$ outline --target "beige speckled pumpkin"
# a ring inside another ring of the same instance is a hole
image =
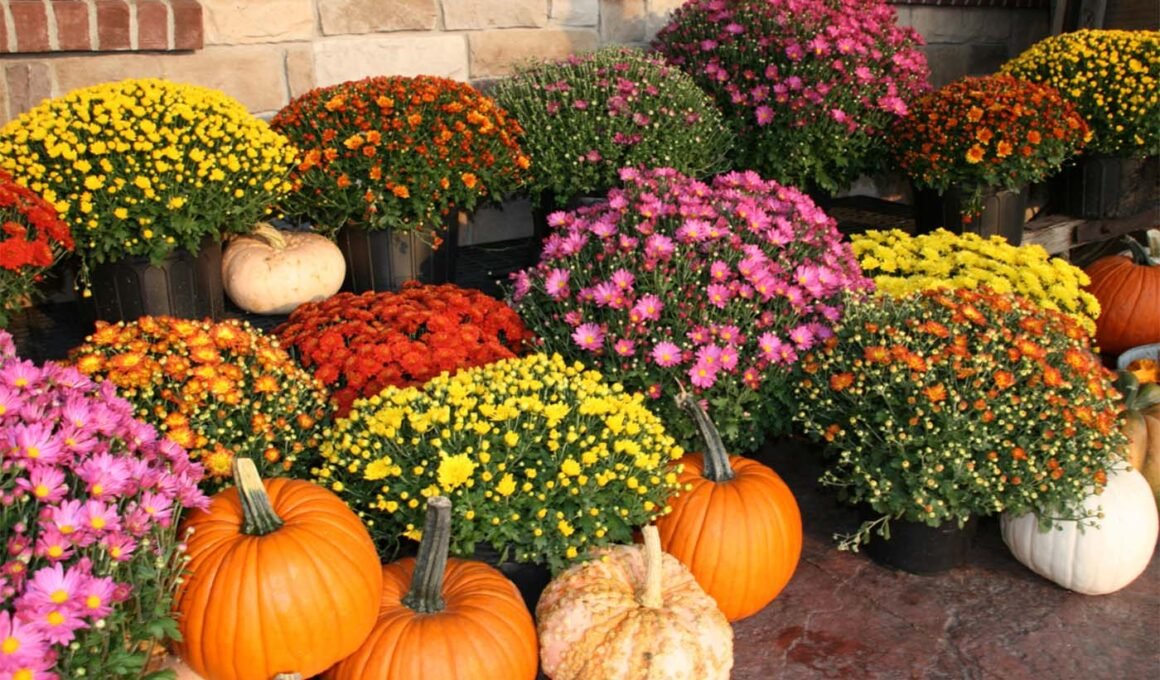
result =
[[[345,275],[345,262],[339,248],[326,237],[316,233],[280,231],[265,223],[260,223],[252,234],[238,237],[228,243],[222,255],[222,280],[226,294],[240,309],[257,314],[286,314],[302,303],[323,300],[335,294],[341,288]]]
[[[547,585],[536,609],[543,672],[554,680],[727,680],[733,664],[732,628],[711,597],[706,595],[686,567],[675,558],[661,551],[659,534],[655,526],[644,527],[644,546],[616,546],[598,551],[596,558],[568,569]]]

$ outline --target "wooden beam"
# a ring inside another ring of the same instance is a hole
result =
[[[1084,219],[1057,215],[1048,215],[1035,218],[1026,224],[1023,239],[1023,244],[1039,244],[1051,255],[1066,254],[1075,243],[1075,234],[1079,226],[1084,223]]]

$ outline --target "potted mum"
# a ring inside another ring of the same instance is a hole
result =
[[[955,232],[972,231],[986,236],[1001,235],[1014,245],[1021,244],[1028,183],[1044,180],[1081,149],[1090,136],[1090,129],[1072,104],[1063,100],[1054,88],[1001,74],[984,77],[967,77],[951,83],[915,101],[909,116],[896,123],[890,140],[895,161],[913,183],[915,220],[918,234],[942,227]]]
[[[680,7],[654,40],[653,48],[687,73],[713,97],[738,135],[734,167],[757,170],[763,176],[813,192],[832,193],[849,185],[860,175],[880,169],[891,123],[907,113],[910,100],[927,90],[929,73],[917,31],[897,26],[894,10],[881,0],[693,0]]]
[[[189,456],[206,468],[205,489],[215,491],[230,483],[234,456],[253,458],[263,476],[287,475],[298,459],[314,452],[330,420],[327,395],[320,383],[298,366],[276,341],[242,321],[196,321],[164,317],[143,317],[136,321],[113,324],[98,323],[95,332],[69,354],[71,362],[87,377],[114,385],[120,395],[130,402],[141,419],[156,426],[159,434],[189,450]]]
[[[1052,198],[1066,214],[1096,218],[1133,216],[1151,207],[1160,197],[1160,164],[1156,158],[1160,150],[1160,94],[1156,91],[1160,75],[1160,31],[1091,30],[1065,33],[1043,39],[1002,67],[1003,73],[1055,87],[1063,98],[1073,104],[1091,127],[1093,138],[1078,158],[1064,166],[1053,189]]]
[[[599,546],[631,541],[633,531],[666,511],[666,499],[680,491],[676,472],[668,466],[684,453],[646,406],[644,395],[628,392],[578,363],[568,363],[558,355],[534,354],[440,375],[421,387],[387,388],[379,395],[356,401],[348,417],[337,419],[333,432],[320,448],[324,461],[317,480],[338,492],[363,517],[381,549],[390,553],[402,538],[420,539],[424,513],[423,498],[440,494],[454,499],[451,553],[458,555],[492,552],[492,560],[544,564],[554,572]]]
[[[590,362],[630,390],[645,392],[653,399],[651,406],[685,449],[700,450],[700,437],[692,419],[674,400],[683,385],[702,401],[731,453],[754,451],[767,436],[788,433],[790,374],[800,357],[830,336],[832,326],[841,316],[841,291],[867,287],[847,242],[843,242],[834,222],[799,191],[762,179],[752,172],[721,175],[708,184],[667,169],[642,171],[627,169],[622,172],[623,188],[609,191],[608,202],[553,215],[555,231],[546,241],[541,263],[514,276],[512,295],[514,306],[538,337],[543,350]]]
[[[1094,334],[1100,310],[1099,302],[1085,287],[1091,282],[1084,270],[1058,257],[1052,257],[1039,245],[1014,246],[996,235],[986,239],[974,233],[956,234],[940,229],[928,234],[913,236],[897,230],[871,230],[851,237],[853,249],[864,274],[872,278],[877,291],[897,297],[924,290],[986,287],[995,292],[1018,294],[1043,308],[1069,314],[1089,335]]]
[[[50,363],[40,367],[16,357],[10,335],[0,330],[0,445],[4,450],[4,470],[0,478],[0,541],[6,556],[0,583],[0,675],[7,678],[80,677],[137,679],[177,628],[170,612],[172,599],[184,564],[177,527],[181,511],[209,504],[197,487],[203,471],[173,442],[159,438],[152,427],[134,419],[132,406],[116,395],[111,384],[97,386],[73,369]]]
[[[948,533],[989,514],[1038,512],[1040,517],[1086,521],[1097,519],[1082,502],[1105,485],[1110,464],[1121,458],[1126,441],[1117,424],[1118,403],[1111,376],[1091,350],[1089,335],[1073,317],[1051,311],[1021,297],[980,289],[918,291],[898,298],[882,295],[851,298],[834,338],[805,358],[796,396],[809,407],[797,410],[797,418],[808,434],[826,443],[831,455],[821,483],[837,487],[842,500],[863,506],[866,519],[853,534],[836,537],[844,550],[868,543],[875,558],[918,574],[953,567],[966,556],[963,542],[927,563],[920,554],[892,551],[896,540],[904,546],[927,538],[926,533]],[[871,541],[873,533],[889,540]]]
[[[417,386],[440,374],[521,355],[531,336],[518,316],[509,306],[479,291],[460,288],[452,284],[432,285],[411,281],[398,292],[341,293],[323,301],[301,305],[274,331],[282,344],[329,390],[338,416],[346,416],[356,398],[373,396],[388,386]]]
[[[168,314],[186,317],[222,316],[224,304],[220,271],[220,241],[225,234],[248,232],[290,186],[286,178],[295,152],[288,142],[235,100],[216,90],[153,79],[131,79],[83,88],[44,102],[0,128],[0,167],[53,204],[74,233],[79,261],[79,283],[85,297],[92,295],[97,318],[111,321],[134,318],[143,314]]]
[[[29,303],[36,292],[35,286],[47,268],[53,265],[64,252],[72,250],[74,245],[69,226],[59,218],[54,207],[29,189],[16,183],[7,172],[0,170],[0,328],[7,327],[12,313],[17,312]]]
[[[521,123],[523,148],[535,160],[535,172],[523,185],[540,210],[536,223],[538,237],[547,236],[546,214],[560,208],[574,208],[584,197],[601,197],[619,182],[618,169],[628,166],[670,166],[689,176],[704,177],[725,169],[733,138],[712,100],[696,84],[691,77],[654,56],[622,47],[609,47],[598,51],[553,62],[530,63],[519,67],[513,75],[498,82],[493,91],[496,101]]]
[[[302,151],[294,176],[296,188],[282,204],[289,218],[310,222],[316,230],[335,236],[347,259],[347,288],[354,292],[392,290],[409,278],[440,284],[454,279],[454,255],[461,212],[471,212],[484,200],[497,200],[517,186],[531,163],[518,144],[520,126],[489,98],[467,84],[433,76],[375,77],[314,89],[294,99],[273,117],[272,126],[289,137]]]

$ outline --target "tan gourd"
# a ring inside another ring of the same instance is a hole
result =
[[[237,306],[247,312],[259,314],[287,314],[300,304],[326,299],[339,291],[345,276],[345,262],[339,248],[326,237],[316,233],[280,231],[265,223],[259,223],[253,233],[235,238],[227,244],[222,257],[222,276],[225,292]]]

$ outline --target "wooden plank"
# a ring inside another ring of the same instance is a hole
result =
[[[1039,244],[1050,254],[1055,255],[1067,253],[1074,244],[1076,230],[1085,220],[1059,215],[1047,215],[1037,217],[1026,224],[1023,239],[1023,244]]]
[[[1122,218],[1095,220],[1085,220],[1077,227],[1075,237],[1076,245],[1115,238],[1136,231],[1150,228],[1160,225],[1160,215],[1154,207],[1134,216]]]

